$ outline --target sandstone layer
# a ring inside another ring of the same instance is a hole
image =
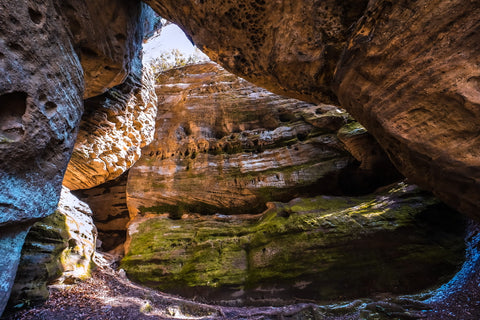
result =
[[[265,208],[265,202],[273,200],[289,200],[302,193],[341,193],[346,189],[368,189],[362,180],[364,172],[357,170],[358,161],[348,153],[336,135],[340,128],[352,121],[346,113],[335,107],[325,105],[317,106],[273,94],[229,73],[211,62],[172,70],[158,76],[157,94],[160,98],[154,141],[144,149],[142,157],[128,173],[127,202],[131,215],[148,212],[168,213],[179,218],[185,212],[195,212],[203,214],[222,213],[226,214],[262,212]],[[353,136],[357,131],[349,130]],[[381,174],[387,176],[387,170]]]
[[[74,193],[79,199],[87,203],[91,209],[93,214],[93,219],[98,231],[98,237],[101,241],[101,247],[102,251],[110,251],[115,249],[120,246],[118,253],[123,253],[121,245],[126,241],[126,235],[127,225],[130,220],[129,212],[127,207],[126,196],[126,188],[128,171],[118,178],[93,188],[85,190],[79,190]]]
[[[88,206],[73,196],[68,189],[63,188],[58,208],[55,213],[35,223],[32,227],[25,240],[25,244],[22,249],[21,258],[17,274],[10,299],[11,306],[29,303],[34,304],[46,300],[49,294],[47,286],[55,282],[68,284],[88,277],[93,263],[93,258],[96,246],[97,230],[92,219],[92,213]]]
[[[169,219],[167,215],[154,215],[138,216],[130,223],[128,252],[121,265],[131,279],[159,289],[210,302],[230,304],[257,304],[274,305],[308,300],[335,301],[369,296],[377,292],[410,293],[427,288],[457,270],[463,254],[463,224],[457,213],[447,208],[430,195],[413,186],[398,184],[379,194],[355,198],[324,196],[303,199],[297,198],[287,204],[271,202],[270,209],[259,215],[226,216],[222,215],[207,216],[189,215],[180,220]]]
[[[160,15],[178,23],[204,52],[231,71],[273,91],[314,102],[338,101],[374,135],[402,173],[416,183],[430,190],[451,206],[477,219],[480,205],[479,149],[479,56],[480,4],[475,1],[453,0],[390,1],[384,0],[368,1],[221,1],[168,1],[146,0]]]
[[[79,131],[72,156],[68,165],[63,182],[65,186],[72,190],[91,188],[118,177],[137,161],[141,154],[141,148],[152,141],[155,127],[155,119],[157,108],[157,97],[154,90],[154,80],[152,74],[147,69],[142,70],[141,62],[137,56],[135,68],[129,75],[124,83],[111,89],[103,95],[85,100],[85,112],[79,127]]]

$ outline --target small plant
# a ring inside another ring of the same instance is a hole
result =
[[[159,81],[159,75],[164,72],[171,69],[178,68],[188,65],[198,63],[203,60],[199,57],[194,55],[186,56],[177,49],[173,49],[168,52],[163,52],[157,57],[149,61],[147,68],[151,69],[154,75],[155,79],[158,84]]]

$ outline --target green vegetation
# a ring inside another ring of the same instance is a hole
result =
[[[192,288],[202,288],[212,294],[224,290],[242,290],[243,294],[254,294],[260,289],[283,287],[286,291],[293,290],[297,297],[321,300],[332,300],[366,296],[374,292],[412,292],[435,284],[439,278],[454,271],[463,254],[463,234],[448,228],[434,229],[425,221],[443,211],[445,221],[451,226],[461,224],[454,214],[437,202],[434,198],[408,186],[401,184],[379,195],[351,198],[322,196],[308,199],[296,199],[287,204],[277,203],[263,214],[247,218],[219,216],[173,220],[160,216],[140,224],[132,236],[131,247],[121,265],[132,279],[158,289],[188,294]]]

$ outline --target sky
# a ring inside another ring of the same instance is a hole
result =
[[[182,30],[176,25],[171,23],[161,29],[160,33],[150,38],[147,42],[143,44],[143,60],[144,64],[148,64],[148,61],[158,56],[163,52],[170,52],[174,49],[178,49],[183,55],[187,57],[191,55],[196,56],[200,60],[209,60],[209,58],[205,55],[190,42]]]

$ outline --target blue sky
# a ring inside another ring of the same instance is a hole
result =
[[[195,56],[200,60],[208,60],[208,57],[195,47],[192,44],[181,29],[175,24],[171,23],[161,29],[160,33],[150,38],[147,42],[143,44],[143,60],[145,64],[152,59],[158,56],[163,52],[171,52],[172,49],[177,49],[187,57],[191,55]]]

